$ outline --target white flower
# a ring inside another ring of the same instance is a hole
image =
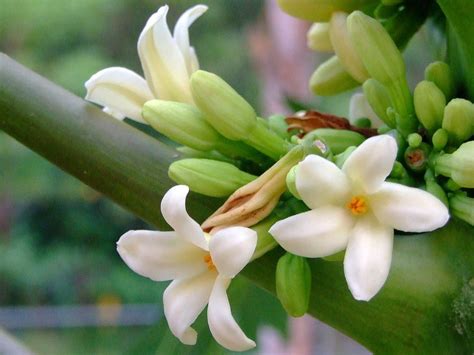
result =
[[[368,118],[371,122],[373,128],[377,128],[381,127],[384,123],[376,114],[371,107],[368,101],[363,93],[356,93],[351,96],[349,107],[349,120],[353,125],[357,119],[362,118]]]
[[[223,229],[212,235],[204,233],[198,223],[187,214],[185,206],[186,196],[189,190],[187,186],[179,185],[170,189],[163,198],[161,205],[162,214],[168,224],[174,228],[172,232],[149,231],[130,231],[122,236],[118,242],[117,250],[124,261],[135,272],[156,281],[173,280],[164,293],[163,299],[165,315],[172,333],[184,344],[192,345],[196,343],[198,333],[190,327],[208,303],[208,321],[211,333],[219,344],[233,351],[243,351],[254,347],[255,343],[246,336],[233,318],[226,292],[232,278],[242,270],[250,260],[255,249],[257,241],[256,232],[251,229],[242,227],[231,227]]]
[[[104,111],[119,119],[127,117],[145,123],[141,116],[142,105],[153,98],[188,103],[193,103],[189,82],[189,77],[200,67],[193,47],[190,47],[188,29],[191,24],[207,10],[207,6],[197,5],[184,12],[177,22],[172,36],[166,21],[168,6],[161,6],[157,12],[150,17],[140,35],[138,42],[138,51],[145,78],[128,69],[119,67],[113,67],[102,70],[92,76],[85,84],[87,91],[86,99],[104,107]]]
[[[394,139],[386,134],[368,139],[351,154],[341,169],[331,162],[315,155],[311,155],[298,165],[296,176],[296,187],[304,202],[311,210],[280,221],[273,225],[270,232],[281,246],[289,252],[306,257],[322,257],[334,254],[345,249],[344,270],[349,289],[357,300],[369,300],[380,290],[387,278],[391,264],[394,229],[409,232],[421,232],[434,230],[444,225],[449,220],[449,211],[442,202],[426,191],[384,181],[391,172],[397,153],[397,145]]]

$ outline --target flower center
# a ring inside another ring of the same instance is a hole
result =
[[[210,254],[208,254],[204,256],[204,262],[207,266],[208,270],[210,270],[211,271],[216,269],[216,268],[213,262],[212,258]]]
[[[347,208],[351,211],[353,215],[361,215],[366,213],[368,209],[368,205],[365,197],[361,196],[355,196],[347,203]]]

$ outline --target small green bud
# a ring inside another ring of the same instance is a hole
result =
[[[469,198],[465,192],[459,192],[453,194],[449,199],[449,203],[450,211],[453,215],[468,223],[474,227],[474,198]]]
[[[268,118],[268,124],[270,129],[282,138],[287,139],[285,138],[290,138],[290,134],[288,132],[288,125],[286,122],[286,117],[283,115],[276,114],[269,117]]]
[[[448,142],[449,137],[447,131],[441,128],[437,130],[436,131],[432,137],[432,142],[434,149],[440,151],[444,149]]]
[[[359,128],[370,128],[372,125],[372,121],[368,118],[359,118],[355,120],[354,125],[355,126]]]
[[[428,144],[422,143],[416,148],[408,147],[404,154],[404,158],[407,165],[412,171],[417,172],[425,171],[428,165],[428,160],[431,148]]]
[[[286,180],[286,184],[289,191],[294,197],[301,200],[301,196],[300,196],[296,187],[296,171],[298,167],[298,165],[294,165],[290,170],[287,175]]]
[[[444,62],[440,61],[436,61],[428,65],[425,70],[425,80],[435,83],[438,88],[443,92],[447,100],[449,100],[454,97],[455,91],[455,87],[454,78],[451,71],[449,65]]]
[[[344,68],[337,56],[333,56],[328,60],[320,65],[311,76],[309,84],[311,91],[318,95],[325,96],[331,96],[354,88],[360,85]]]
[[[463,143],[453,154],[441,154],[434,159],[434,167],[436,174],[440,174],[444,176],[451,177],[453,181],[461,187],[468,188],[474,188],[474,141]]]
[[[391,100],[389,94],[387,90],[381,83],[374,79],[370,78],[364,82],[363,87],[364,94],[366,98],[373,110],[380,119],[387,125],[392,128],[396,128],[396,123],[395,119],[387,114],[387,110],[392,106]]]
[[[279,299],[287,313],[294,317],[299,317],[304,315],[308,308],[311,289],[311,270],[307,261],[305,258],[288,253],[287,253],[279,259],[276,269],[276,292]]]
[[[343,12],[334,12],[332,15],[329,25],[329,35],[335,52],[341,63],[348,73],[357,81],[361,83],[368,79],[369,75],[354,47],[350,38],[347,27],[347,14]]]
[[[448,199],[446,194],[444,190],[436,181],[433,174],[430,170],[427,170],[425,174],[426,191],[430,193],[436,197],[441,201],[448,207]]]
[[[404,166],[400,162],[396,161],[395,162],[391,172],[389,176],[394,179],[402,179],[407,173],[407,172]]]
[[[228,196],[241,187],[256,179],[256,177],[240,170],[233,165],[225,162],[213,160],[189,158],[191,159],[183,159],[175,162],[170,165],[168,172],[169,177],[178,184],[188,185],[191,191],[197,192],[207,196],[218,197],[223,197]]]
[[[220,133],[227,138],[233,140],[245,140],[257,123],[257,116],[254,110],[246,100],[236,92],[233,88],[217,75],[202,70],[198,70],[192,75],[190,80],[191,86],[191,91],[196,105],[204,115],[205,119]]]
[[[419,147],[422,142],[422,138],[423,139],[421,135],[417,133],[413,133],[408,136],[408,143],[411,148],[415,148]]]
[[[429,132],[433,133],[436,129],[441,127],[443,119],[444,111],[446,104],[446,98],[442,91],[432,82],[424,80],[420,82],[416,87],[414,93],[414,101],[415,111],[420,122]]]
[[[325,22],[317,22],[312,25],[307,34],[307,46],[311,49],[315,51],[326,52],[332,52],[333,50],[329,33],[329,23]]]
[[[352,147],[349,147],[343,152],[339,154],[334,157],[334,162],[338,167],[342,169],[342,165],[343,166],[345,162],[356,148],[355,146],[350,146]]]
[[[230,163],[233,163],[233,160],[227,157],[219,152],[214,150],[212,151],[202,151],[198,150],[185,146],[181,146],[176,148],[177,151],[181,153],[184,158],[193,158],[208,159],[222,161]]]
[[[320,128],[310,132],[304,137],[304,141],[307,141],[311,142],[317,139],[322,140],[330,149],[333,154],[339,154],[343,152],[348,148],[352,146],[358,146],[365,140],[364,136],[356,132],[347,130],[343,130],[327,128]]]
[[[160,100],[152,100],[145,103],[142,110],[142,117],[156,130],[174,141],[198,150],[205,151],[213,150],[221,137],[215,129],[206,122],[201,112],[193,106],[183,103]]]
[[[442,128],[447,131],[449,138],[449,142],[454,145],[458,145],[470,138],[473,133],[474,125],[474,105],[468,100],[456,98],[450,101],[445,108],[444,113],[444,117],[442,123]]]

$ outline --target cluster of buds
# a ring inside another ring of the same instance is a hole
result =
[[[279,261],[275,271],[276,292],[284,308],[293,316],[301,316],[307,311],[311,289],[311,268],[307,258],[321,258],[338,263],[342,260],[349,291],[356,300],[368,301],[378,293],[389,275],[395,230],[406,232],[427,232],[445,226],[451,214],[473,225],[474,200],[469,189],[474,188],[474,141],[470,141],[474,131],[474,104],[456,97],[454,78],[447,63],[435,62],[426,67],[425,80],[419,83],[412,96],[407,83],[405,64],[399,49],[406,43],[403,30],[391,36],[394,21],[385,21],[385,28],[375,17],[384,15],[396,20],[407,9],[397,0],[334,0],[279,0],[280,6],[290,14],[315,21],[307,37],[311,49],[335,52],[334,56],[318,68],[310,79],[310,87],[317,95],[332,95],[361,85],[363,92],[354,96],[350,108],[350,120],[314,111],[298,113],[290,117],[275,115],[265,119],[259,117],[251,105],[219,76],[199,69],[194,49],[189,44],[187,27],[206,10],[199,6],[189,10],[178,21],[173,38],[165,22],[166,7],[151,17],[140,38],[138,47],[146,79],[122,69],[103,71],[87,83],[89,99],[104,106],[108,112],[119,118],[128,117],[147,124],[180,146],[177,150],[186,157],[171,164],[168,176],[179,184],[165,195],[160,211],[174,232],[133,231],[123,235],[118,244],[118,252],[133,271],[157,281],[173,280],[164,295],[165,313],[172,331],[183,343],[194,344],[197,333],[189,326],[208,303],[208,324],[215,339],[228,349],[239,351],[250,349],[256,344],[246,337],[231,315],[226,290],[231,280],[247,263],[279,245],[286,251]],[[186,213],[185,200],[188,190],[212,197],[229,197],[201,226]],[[196,299],[188,313],[179,315],[185,300],[192,297]],[[172,77],[170,67],[179,63],[180,81]]]

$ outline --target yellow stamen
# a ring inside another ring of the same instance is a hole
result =
[[[216,268],[213,262],[212,258],[210,254],[206,254],[208,255],[204,256],[204,262],[207,266],[210,271],[215,270]]]
[[[366,199],[362,196],[355,196],[348,202],[347,207],[354,215],[361,215],[366,213],[368,209],[367,203]]]

